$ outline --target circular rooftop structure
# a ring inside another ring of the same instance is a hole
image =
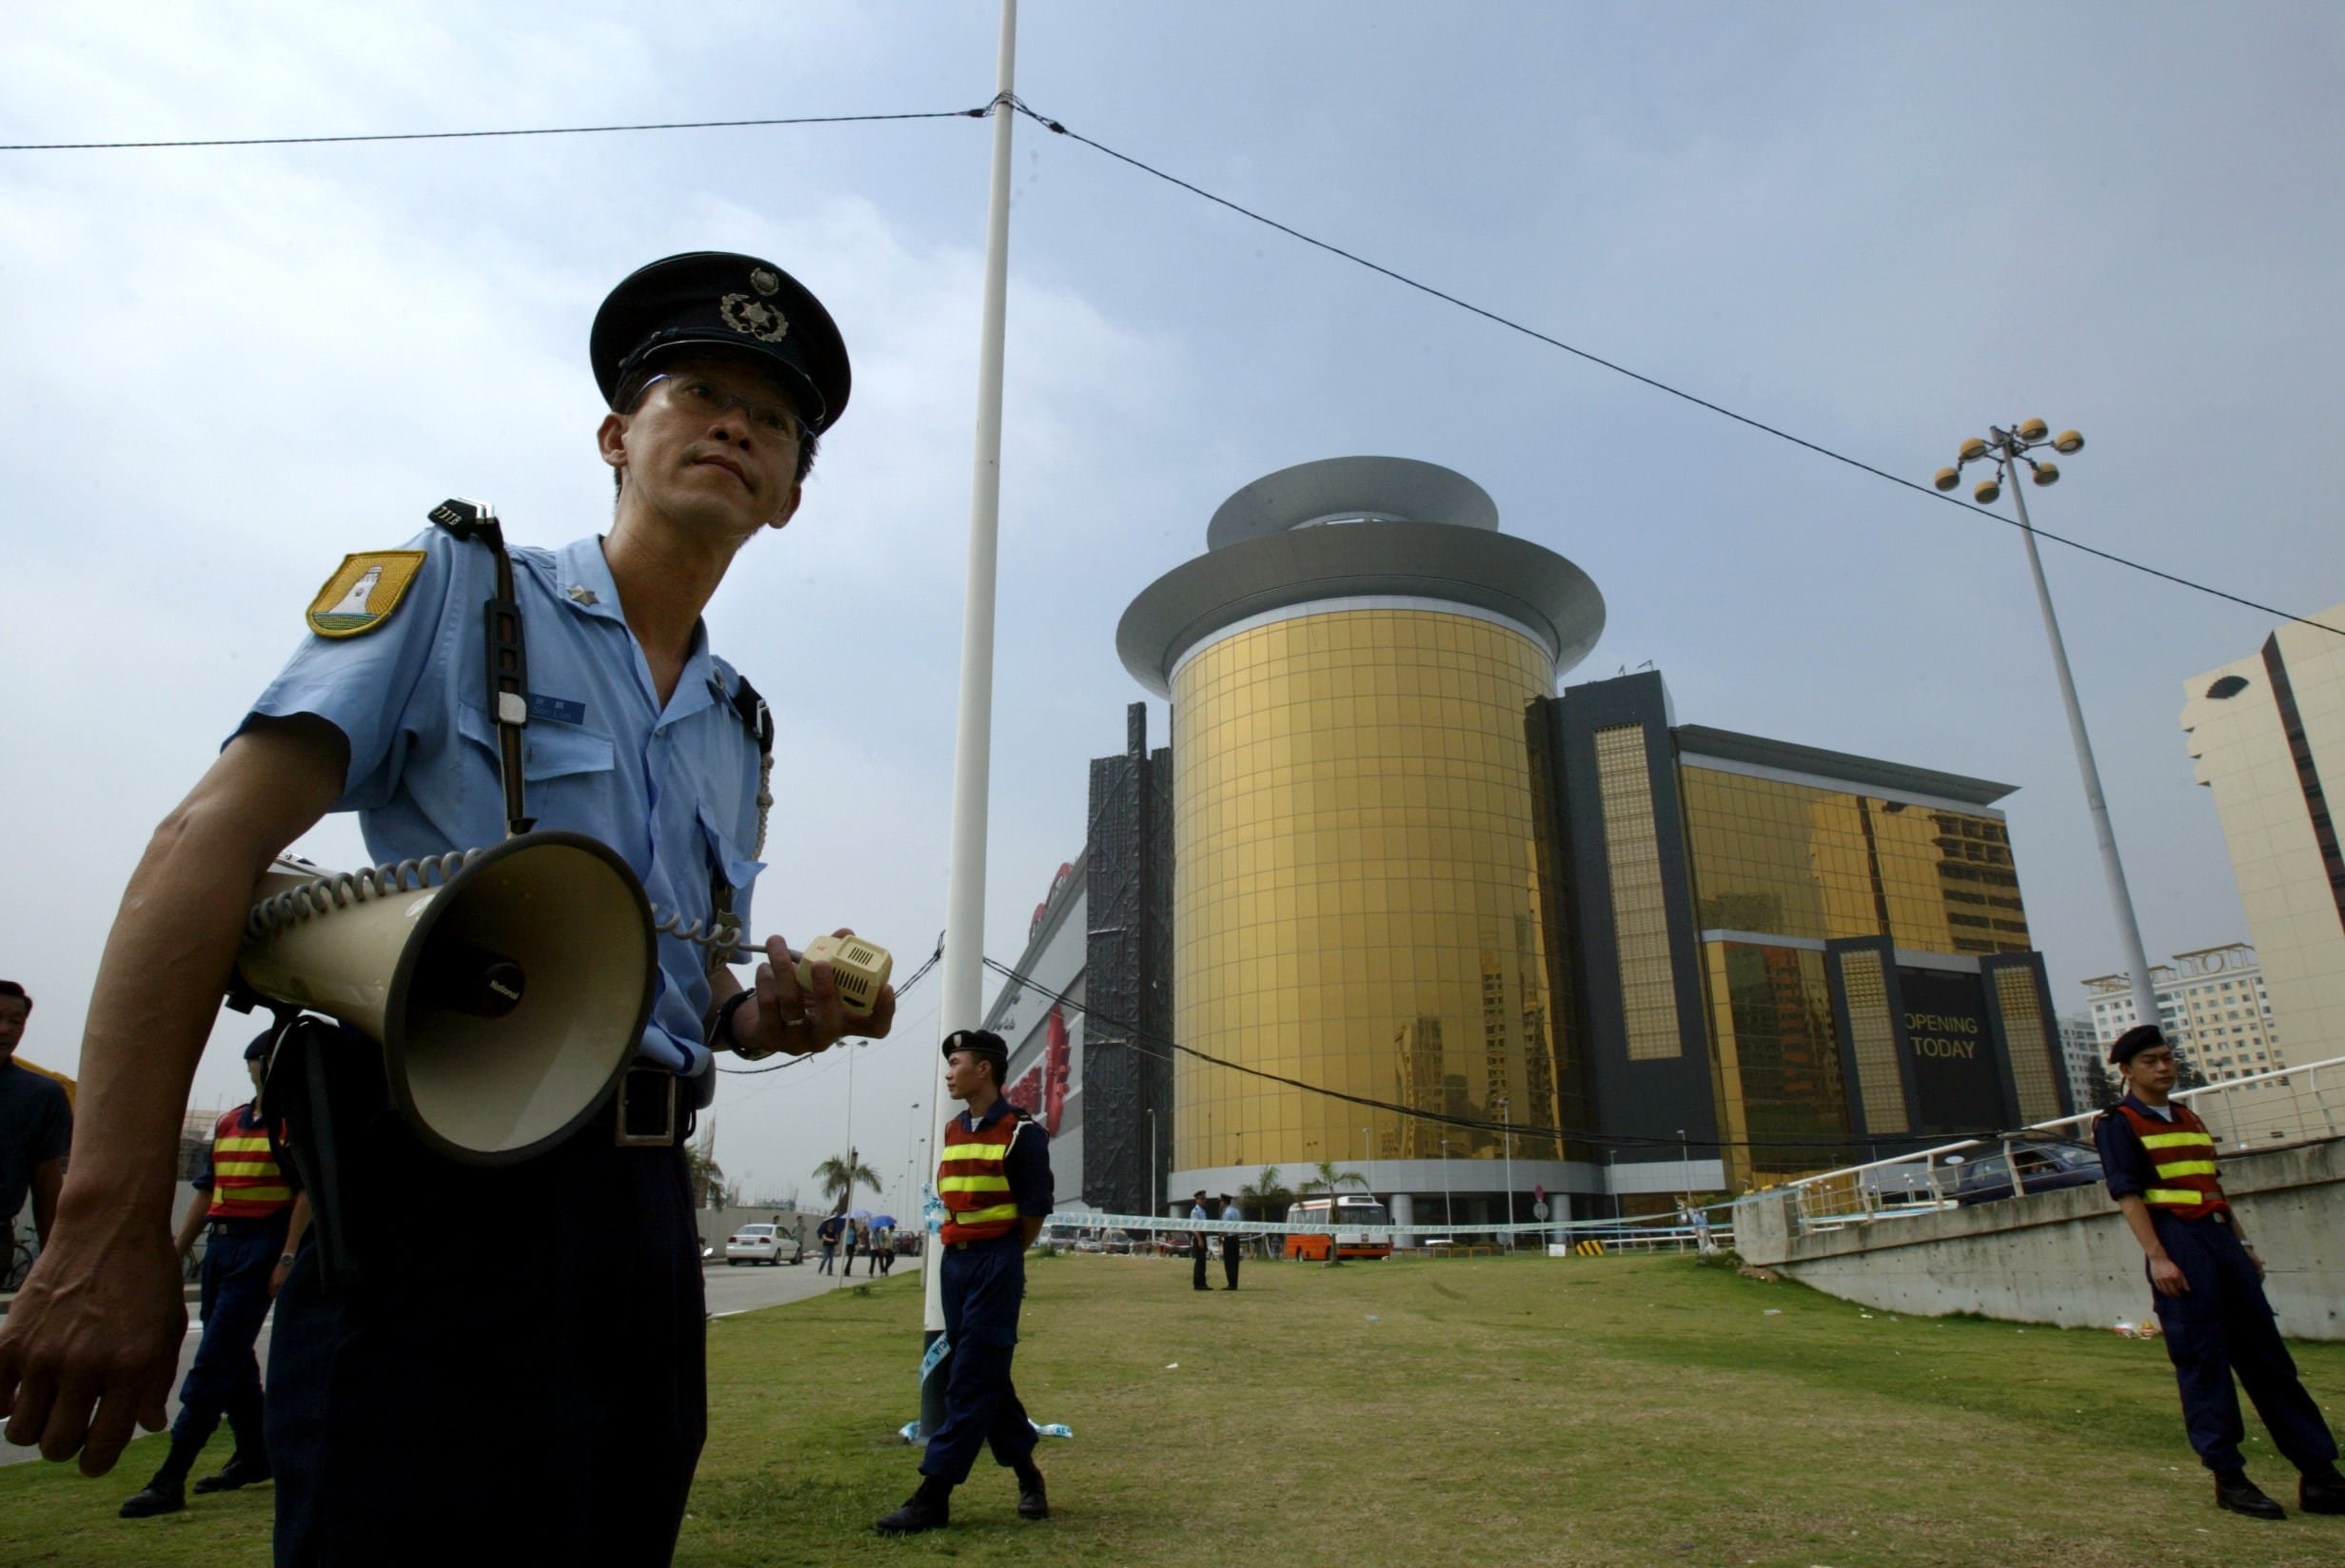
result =
[[[1324,460],[1285,468],[1244,486],[1218,508],[1208,526],[1208,549],[1218,550],[1248,540],[1316,526],[1371,520],[1404,520],[1498,531],[1496,504],[1476,482],[1451,470],[1416,460],[1370,456]]]
[[[1215,512],[1208,530],[1209,551],[1164,575],[1133,599],[1117,627],[1117,650],[1126,668],[1154,695],[1169,696],[1172,672],[1188,655],[1241,624],[1319,604],[1409,601],[1449,606],[1514,625],[1547,649],[1558,676],[1578,663],[1599,639],[1606,620],[1603,598],[1592,580],[1572,562],[1543,546],[1499,533],[1496,504],[1471,479],[1434,464],[1390,457],[1354,457],[1304,463],[1267,476],[1239,490]]]

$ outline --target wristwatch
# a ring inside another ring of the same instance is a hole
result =
[[[757,1051],[739,1045],[731,1032],[734,1013],[745,1003],[754,999],[754,990],[743,987],[725,999],[712,1018],[704,1043],[711,1050],[730,1049],[744,1060],[755,1061],[774,1053],[778,1047]]]

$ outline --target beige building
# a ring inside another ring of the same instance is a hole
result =
[[[2171,964],[2152,965],[2151,973],[2162,1030],[2180,1057],[2209,1082],[2277,1070],[2288,1065],[2256,951],[2249,944],[2237,943],[2175,955]],[[2104,1049],[2138,1021],[2129,975],[2113,973],[2082,982],[2092,995],[2092,1022],[2096,1043]]]
[[[2345,1054],[2345,868],[2324,787],[2345,787],[2345,636],[2293,622],[2276,631],[2257,653],[2189,680],[2180,715],[2198,781],[2213,792],[2268,998],[2275,1040],[2298,1065]],[[2345,603],[2315,618],[2345,625]]]

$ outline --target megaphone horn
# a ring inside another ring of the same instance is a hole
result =
[[[634,1056],[655,995],[657,937],[642,887],[614,850],[583,834],[543,831],[509,838],[491,848],[339,874],[296,861],[280,861],[265,880],[238,962],[239,977],[261,996],[323,1012],[368,1035],[382,1046],[385,1079],[398,1108],[425,1146],[449,1158],[477,1166],[516,1163],[545,1151],[574,1132],[599,1109]]]

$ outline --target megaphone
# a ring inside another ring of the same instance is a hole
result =
[[[657,935],[640,882],[614,850],[583,834],[548,831],[512,836],[489,849],[341,874],[284,858],[265,876],[236,967],[242,983],[264,997],[330,1015],[380,1043],[387,1086],[400,1113],[425,1146],[453,1161],[484,1166],[514,1164],[541,1154],[575,1132],[604,1104],[636,1052],[657,990]]]

